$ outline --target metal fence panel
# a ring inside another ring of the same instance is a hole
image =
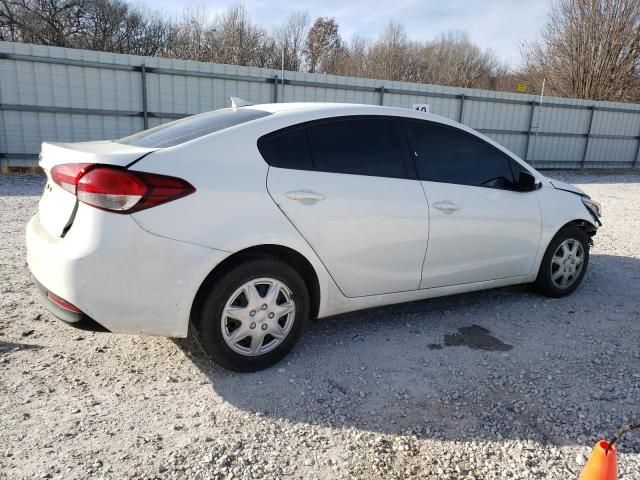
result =
[[[524,158],[526,150],[527,141],[526,135],[518,134],[490,133],[485,134],[495,141],[511,151],[520,157]]]
[[[585,168],[638,167],[640,158],[640,105],[532,96],[523,94],[297,72],[282,72],[278,70],[118,54],[4,42],[0,42],[0,160],[3,168],[10,166],[34,166],[42,141],[62,141],[69,142],[121,137],[184,116],[229,106],[229,96],[237,96],[258,103],[281,102],[340,102],[374,104],[410,108],[416,103],[429,104],[431,112],[466,124],[492,138],[535,166],[550,168]]]
[[[591,164],[600,162],[608,164],[615,163],[632,163],[637,149],[637,141],[629,139],[618,139],[594,138],[590,140],[588,152],[585,161],[585,165],[588,166]]]
[[[640,134],[640,114],[632,112],[631,113],[596,110],[594,113],[594,120],[592,130],[592,134],[614,135],[637,136]]]
[[[531,141],[530,157],[537,159],[544,159],[554,164],[571,163],[581,162],[586,139],[582,137],[556,136],[551,136],[533,135]]]
[[[550,133],[548,132],[567,134],[585,134],[588,128],[591,110],[583,109],[555,108],[543,103],[542,107],[536,108],[537,114],[534,120],[534,131]]]

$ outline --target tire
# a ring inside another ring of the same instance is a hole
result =
[[[278,362],[290,352],[301,336],[310,313],[310,298],[304,279],[294,268],[277,258],[265,257],[251,258],[215,277],[206,285],[199,304],[191,320],[196,339],[207,355],[216,363],[226,369],[239,372],[252,372],[267,368]],[[231,312],[233,316],[227,315],[223,318],[223,311]]]
[[[536,289],[546,296],[553,298],[559,298],[570,294],[580,285],[588,267],[590,240],[586,233],[578,227],[571,225],[562,228],[551,241],[544,255],[535,284]],[[575,248],[573,254],[571,248]],[[562,255],[568,255],[565,259]]]

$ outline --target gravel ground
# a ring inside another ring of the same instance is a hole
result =
[[[425,478],[452,479],[575,479],[596,438],[609,435],[623,424],[640,419],[640,175],[553,172],[553,176],[578,184],[603,204],[605,224],[596,237],[588,273],[582,286],[568,299],[546,300],[523,285],[354,313],[312,324],[294,353],[276,367],[254,374],[231,374],[209,363],[189,340],[87,333],[68,328],[40,307],[25,262],[23,228],[35,209],[44,181],[38,176],[0,176],[0,478],[211,478],[392,479]],[[620,479],[640,479],[640,433],[630,434],[620,444]]]

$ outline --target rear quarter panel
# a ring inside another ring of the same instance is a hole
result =
[[[326,310],[326,306],[336,291],[335,284],[315,253],[280,210],[269,195],[266,186],[268,167],[257,149],[257,137],[279,127],[272,122],[259,126],[262,120],[252,122],[252,128],[236,127],[176,147],[164,149],[147,156],[133,166],[133,170],[148,171],[183,178],[196,187],[196,193],[170,203],[136,213],[132,217],[147,232],[161,236],[232,253],[254,246],[271,244],[288,247],[303,255],[311,263],[318,277],[321,292],[320,315]]]
[[[133,214],[134,219],[147,231],[170,238],[231,252],[255,245],[280,242],[290,236],[295,244],[298,234],[292,235],[292,227],[269,196],[266,186],[268,166],[259,153],[256,142],[261,133],[256,133],[255,129],[234,128],[176,147],[164,149],[146,157],[134,165],[131,169],[176,176],[186,180],[195,186],[197,192],[179,200]]]

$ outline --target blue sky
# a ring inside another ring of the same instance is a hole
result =
[[[306,10],[312,19],[321,16],[334,16],[338,22],[342,36],[347,39],[356,34],[366,37],[375,37],[390,20],[404,24],[411,39],[429,40],[446,30],[459,29],[468,31],[473,41],[485,48],[491,48],[503,59],[515,67],[520,62],[519,46],[522,41],[535,38],[544,24],[551,6],[551,0],[402,0],[368,0],[310,0],[306,1],[284,0],[246,0],[244,3],[253,20],[268,27],[281,23],[291,11]],[[159,9],[171,15],[178,15],[186,7],[204,7],[213,14],[235,3],[233,0],[142,0],[142,4],[155,9]]]

